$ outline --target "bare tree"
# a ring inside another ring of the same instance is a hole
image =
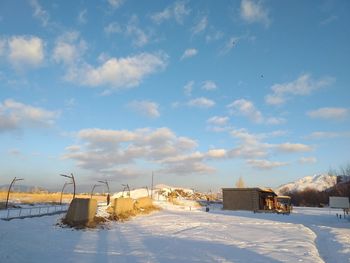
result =
[[[236,182],[235,184],[236,188],[244,188],[245,186],[245,185],[244,181],[242,177],[239,177],[239,178]]]

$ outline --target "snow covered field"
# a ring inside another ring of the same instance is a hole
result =
[[[75,230],[56,226],[57,222],[62,215],[46,216],[39,218],[16,219],[8,222],[0,220],[0,262],[350,262],[350,221],[336,218],[335,213],[341,211],[315,208],[296,208],[290,216],[271,214],[255,214],[251,212],[239,211],[222,211],[218,209],[212,209],[208,214],[201,209],[185,206],[174,206],[168,203],[160,202],[164,210],[145,216],[139,216],[125,223],[115,222],[108,223],[105,228],[85,230]]]

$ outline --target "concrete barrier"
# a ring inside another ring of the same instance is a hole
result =
[[[113,211],[116,215],[128,212],[131,212],[134,208],[134,200],[130,198],[115,198],[114,200],[114,204]]]
[[[138,209],[151,207],[153,204],[152,199],[149,197],[142,197],[138,199],[137,199],[135,203],[135,208]]]
[[[92,222],[93,222],[97,209],[97,200],[95,199],[90,199],[76,198],[72,200],[65,218],[66,223],[72,226],[81,225],[86,225]]]

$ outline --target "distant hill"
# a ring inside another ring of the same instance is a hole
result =
[[[304,190],[307,188],[319,191],[323,191],[332,187],[337,184],[337,176],[326,174],[321,174],[319,175],[309,176],[299,179],[294,182],[288,183],[280,186],[276,189],[275,190],[276,193],[281,194],[288,192],[299,192]]]

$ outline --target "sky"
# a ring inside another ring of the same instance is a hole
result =
[[[129,184],[131,188],[150,186],[153,171],[155,184],[161,183],[192,188],[202,191],[216,191],[223,187],[233,187],[240,176],[248,187],[275,187],[302,177],[325,172],[349,164],[350,130],[350,30],[350,1],[276,1],[271,0],[211,1],[143,1],[121,0],[79,1],[1,0],[0,8],[0,185],[9,183],[15,176],[25,179],[22,184],[39,186],[51,189],[60,189],[66,179],[58,175],[74,173],[79,191],[87,191],[99,180],[108,180],[113,191],[120,189],[122,184]]]

